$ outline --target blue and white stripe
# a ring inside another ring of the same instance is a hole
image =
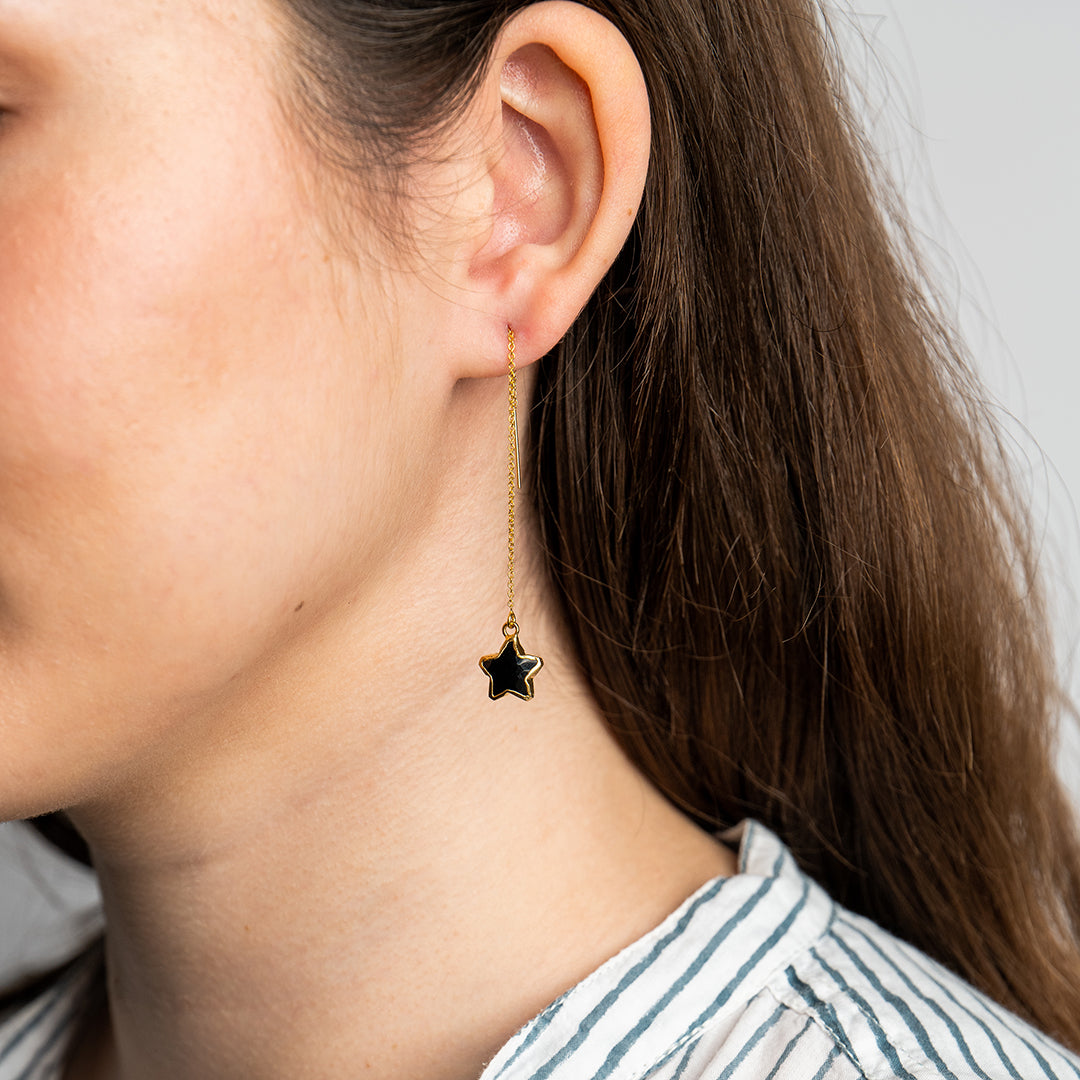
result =
[[[892,1080],[1080,1080],[1080,1060],[985,997],[919,951],[895,939],[874,924],[839,907],[801,871],[783,844],[764,827],[749,821],[741,827],[740,875],[708,883],[660,926],[613,958],[519,1031],[488,1066],[481,1080]]]
[[[67,967],[45,991],[23,1006],[0,1018],[0,1080],[60,1080],[71,1042],[103,979],[103,964],[101,944],[96,944],[79,959]]]
[[[749,821],[728,837],[740,840],[739,875],[706,883],[659,926],[594,971],[521,1029],[486,1067],[480,1080],[1009,1080],[1080,1080],[1080,1059],[992,1002],[925,955],[837,905],[801,871],[783,844],[764,827]],[[0,1080],[61,1080],[64,1056],[79,1018],[102,979],[100,949],[71,968],[37,998],[0,1020]]]

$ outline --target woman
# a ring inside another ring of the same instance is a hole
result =
[[[105,978],[97,950],[12,1000],[0,1030],[0,1076],[81,1078],[332,1077],[815,1077],[1080,1075],[1080,891],[1076,829],[1047,758],[1056,700],[1029,547],[965,375],[881,215],[811,6],[731,0],[361,3],[353,0],[7,1],[0,9],[0,211],[3,740],[0,807],[8,819],[64,809],[90,847],[106,904]]]

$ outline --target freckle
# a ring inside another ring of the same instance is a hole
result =
[[[300,611],[304,605],[304,601],[301,601],[294,609],[294,613]]]

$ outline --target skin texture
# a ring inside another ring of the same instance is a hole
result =
[[[534,702],[489,701],[477,657],[501,645],[505,559],[505,326],[515,326],[523,417],[538,359],[559,339],[619,249],[633,219],[647,167],[648,107],[636,62],[621,38],[601,17],[561,0],[531,7],[507,26],[489,77],[418,183],[428,196],[414,213],[415,252],[387,251],[359,199],[329,207],[316,163],[291,133],[275,92],[280,42],[272,10],[255,1],[0,0],[0,735],[0,816],[17,818],[65,806],[93,848],[107,905],[111,1011],[89,1028],[70,1077],[158,1078],[345,1076],[471,1077],[512,1031],[553,997],[654,924],[710,876],[734,871],[729,853],[674,812],[620,756],[586,692],[536,560],[527,513],[519,515],[517,605],[523,644],[546,659]]]

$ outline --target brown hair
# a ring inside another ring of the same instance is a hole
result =
[[[777,831],[804,867],[840,901],[909,940],[1042,1029],[1080,1050],[1080,858],[1074,816],[1051,766],[1052,720],[1061,709],[1031,547],[997,439],[959,349],[935,311],[880,177],[848,111],[820,13],[811,0],[585,0],[619,27],[637,54],[651,95],[653,156],[643,203],[627,246],[563,341],[542,362],[532,419],[531,482],[550,575],[596,700],[634,762],[677,805],[710,827],[753,816]],[[329,160],[385,191],[470,93],[503,23],[525,0],[277,0],[292,26],[292,103],[308,134]]]

